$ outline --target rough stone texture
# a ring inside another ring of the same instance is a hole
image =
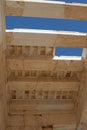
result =
[[[51,18],[62,18],[83,20],[87,20],[87,14],[86,16],[87,9],[87,5],[83,4],[68,4],[50,1],[40,0],[42,1],[22,0],[6,0],[5,6],[3,0],[1,0],[0,3],[0,130],[86,130],[87,128],[87,67],[87,33],[70,32],[58,31],[34,30],[27,30],[20,29],[8,30],[7,29],[5,33],[5,29],[4,16],[5,18],[4,9],[5,9],[7,15],[30,16],[42,17]],[[55,46],[70,47],[82,47],[84,48],[83,52],[82,57],[75,57],[72,61],[71,57],[65,57],[66,60],[62,59],[63,57],[55,57]]]
[[[6,15],[14,15],[21,16],[19,15],[24,16],[28,16],[39,17],[54,18],[59,18],[74,19],[83,20],[87,20],[87,14],[86,16],[87,8],[87,4],[82,4],[70,3],[72,4],[61,2],[62,3],[58,2],[54,2],[41,0],[40,1],[38,0],[34,1],[30,0],[20,0],[22,1],[22,5],[21,2],[19,4],[19,0],[17,0],[13,2],[13,0],[6,0]],[[41,11],[42,10],[44,11]]]
[[[6,47],[5,40],[5,23],[4,18],[5,20],[4,13],[4,9],[5,5],[4,7],[5,3],[4,4],[5,1],[4,0],[0,0],[0,130],[6,130],[7,124],[7,102],[6,97],[7,99],[6,94],[6,75],[5,66],[6,68],[5,63],[5,45]]]
[[[7,35],[6,40],[8,45],[17,45],[22,46],[20,45],[25,46],[25,45],[28,46],[43,46],[47,47],[45,46],[56,47],[60,46],[65,47],[73,47],[86,48],[87,46],[87,42],[86,44],[87,38],[87,34],[85,33],[71,32],[65,31],[67,32],[61,31],[51,31],[41,30],[25,29],[17,29],[15,30],[7,30],[6,37]]]

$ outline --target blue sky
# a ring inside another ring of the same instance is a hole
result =
[[[87,0],[51,0],[52,1],[63,1],[71,3],[73,2],[76,3],[87,3]],[[49,1],[50,1],[50,0],[49,0]]]
[[[26,17],[20,17],[12,16],[14,17],[7,16],[6,19],[6,29],[22,28],[34,29],[38,29],[53,30],[59,30],[72,31],[83,32],[87,32],[87,21],[74,20],[60,19],[54,19],[42,18]],[[61,55],[75,55],[80,56],[82,53],[82,48],[76,49],[78,48],[60,48],[62,47],[56,49],[56,55],[60,56]],[[66,0],[64,1],[66,2],[74,2],[83,3],[87,3],[87,0]],[[55,0],[56,1],[63,1],[65,0]]]

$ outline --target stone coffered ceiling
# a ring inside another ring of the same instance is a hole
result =
[[[0,130],[86,130],[87,126],[87,100],[86,102],[87,94],[87,66],[86,62],[87,52],[86,48],[87,46],[87,34],[85,33],[72,32],[60,31],[54,31],[23,29],[5,30],[5,23],[4,19],[5,15],[15,16],[30,16],[52,18],[61,18],[81,20],[87,20],[86,12],[87,12],[87,4],[82,4],[58,2],[39,0],[41,1],[25,0],[0,0],[0,23],[1,21],[0,27],[1,31],[0,32],[0,61],[2,61],[0,64],[0,86],[1,90],[0,95]],[[81,60],[73,60],[69,59],[63,60],[60,56],[60,60],[55,59],[55,49],[57,46],[68,47],[74,47],[81,48],[79,47],[85,48],[82,55]]]

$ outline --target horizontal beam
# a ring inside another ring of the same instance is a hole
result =
[[[84,66],[84,62],[82,61],[77,61],[61,60],[45,60],[41,59],[43,60],[39,60],[35,59],[37,60],[34,60],[30,59],[32,60],[27,59],[23,58],[25,59],[21,59],[17,58],[19,59],[15,58],[17,59],[7,59],[7,65],[9,70],[26,70],[24,71],[31,70],[46,71],[52,71],[52,72],[56,71],[54,72],[59,71],[82,71]]]
[[[40,90],[47,91],[78,91],[80,83],[81,82],[68,82],[70,81],[63,82],[57,81],[59,82],[51,82],[53,81],[46,82],[42,81],[44,82],[39,81],[38,83],[38,81],[34,82],[28,81],[29,82],[23,81],[25,82],[21,81],[8,81],[8,84],[7,85],[9,86],[9,90],[25,90],[23,91],[27,90],[32,91],[33,90],[42,91]]]
[[[33,115],[35,114],[31,115],[33,114],[28,115],[30,114],[24,115],[11,115],[11,113],[8,117],[8,126],[10,127],[14,127],[12,128],[17,127],[23,127],[21,126],[30,127],[39,125],[40,126],[45,125],[49,125],[47,124],[52,125],[55,127],[61,128],[62,127],[64,128],[66,125],[69,126],[67,125],[71,126],[69,125],[73,126],[71,125],[75,126],[76,124],[76,120],[75,115],[70,113],[69,115],[69,113],[63,114],[59,114],[61,113],[57,114],[56,113],[54,114],[42,114],[40,117],[39,114]],[[38,125],[37,123],[38,120]],[[13,128],[12,130],[14,130]],[[18,128],[17,130],[19,130]],[[29,128],[28,130],[30,130]]]
[[[62,125],[64,126],[58,125],[58,126],[53,128],[53,130],[76,130],[76,125],[71,125],[73,124],[69,125],[68,124],[66,125]],[[19,130],[21,128],[21,130],[24,130],[24,128],[27,130],[32,130],[36,128],[36,129],[41,130],[42,130],[42,127],[35,127],[27,126],[29,127],[8,127],[8,129],[6,130]],[[45,130],[49,130],[51,129],[47,129]],[[84,130],[86,130],[85,128]]]
[[[74,109],[74,102],[71,100],[67,100],[61,101],[63,100],[56,102],[58,101],[29,101],[25,100],[27,101],[23,100],[25,101],[20,100],[22,101],[18,100],[13,101],[15,100],[11,100],[9,103],[9,110],[12,111],[32,111],[30,112],[34,111],[43,112],[50,113],[50,110],[52,112],[53,111],[72,110]]]
[[[74,19],[83,20],[87,20],[87,4],[81,4],[73,3],[57,2],[52,1],[36,0],[37,1],[33,0],[6,0],[6,15],[10,15],[25,16],[39,17],[52,18]],[[41,11],[42,10],[44,11]]]
[[[72,125],[74,124],[70,125],[66,125],[63,127],[62,125],[62,127],[59,125],[53,127],[53,130],[76,130],[76,125]]]
[[[20,29],[16,30],[7,30],[6,33],[6,37],[7,45],[14,45],[29,46],[38,46],[57,47],[59,46],[64,47],[76,47],[87,48],[87,34],[85,33],[71,32],[57,31],[53,31],[49,30],[51,31],[41,30],[27,30]]]

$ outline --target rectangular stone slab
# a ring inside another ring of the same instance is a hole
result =
[[[6,0],[6,15],[10,15],[25,16],[39,17],[52,18],[56,18],[71,19],[86,20],[87,20],[87,4],[81,4],[73,3],[57,2],[52,1],[36,0]]]

